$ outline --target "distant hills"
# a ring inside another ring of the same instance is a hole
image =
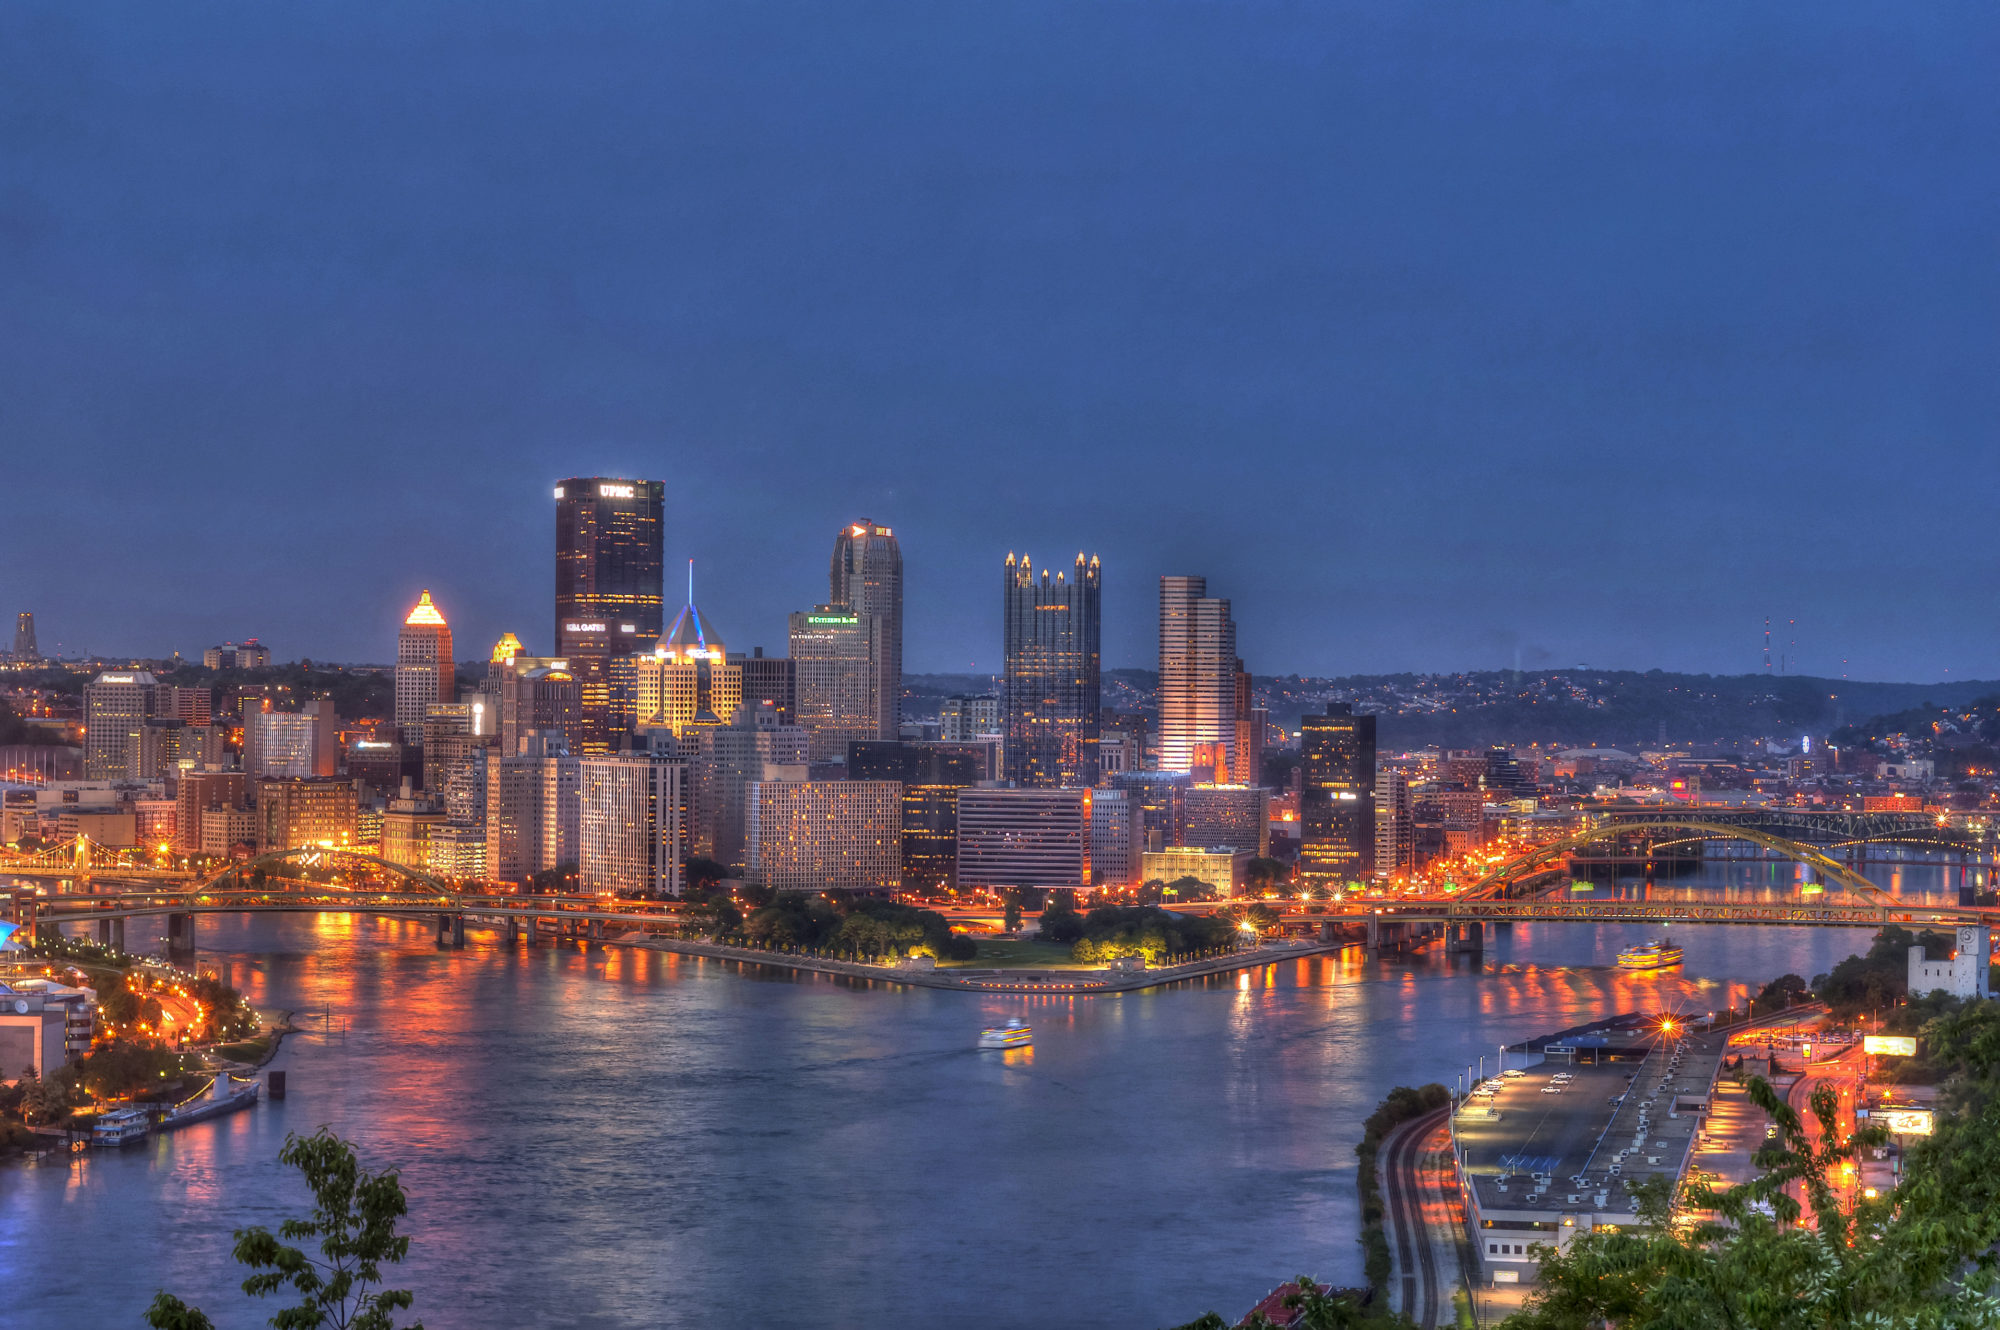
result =
[[[1278,723],[1295,728],[1299,717],[1340,699],[1378,716],[1384,748],[1469,747],[1506,743],[1655,747],[1664,739],[1675,746],[1815,736],[1818,740],[1845,726],[1881,730],[1874,720],[1912,712],[1911,723],[2000,694],[2000,680],[1973,680],[1921,685],[1759,674],[1723,676],[1652,671],[1562,670],[1373,675],[1321,678],[1302,676],[1256,677],[1257,695]],[[935,715],[939,699],[957,693],[986,693],[996,686],[991,675],[907,675],[905,713],[917,717]],[[1152,670],[1118,669],[1105,672],[1104,705],[1117,710],[1151,710],[1158,678]]]

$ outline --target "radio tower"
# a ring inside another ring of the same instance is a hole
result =
[[[1773,671],[1773,664],[1771,651],[1770,620],[1768,615],[1764,622],[1764,634],[1763,667],[1767,675]]]

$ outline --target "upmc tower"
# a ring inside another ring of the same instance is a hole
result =
[[[663,632],[663,482],[604,477],[571,478],[556,485],[555,650],[578,680],[586,751],[607,751],[614,733],[631,725],[632,658],[652,651]]]

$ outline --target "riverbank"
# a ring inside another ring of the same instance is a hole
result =
[[[1127,971],[951,968],[947,969],[916,969],[842,961],[635,933],[630,933],[607,943],[743,963],[790,971],[827,974],[912,987],[987,992],[1093,995],[1136,991],[1187,980],[1260,967],[1302,957],[1337,952],[1353,942],[1282,942],[1175,966]]]
[[[300,1032],[291,1021],[292,1012],[288,1010],[272,1011],[258,1010],[260,1033],[252,1038],[212,1047],[206,1050],[211,1055],[252,1070],[263,1067],[275,1057],[286,1034]]]

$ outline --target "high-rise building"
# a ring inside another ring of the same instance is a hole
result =
[[[205,650],[203,658],[204,667],[213,670],[243,670],[268,668],[271,651],[256,638],[250,638],[240,645],[232,642],[210,647]]]
[[[1257,786],[1237,785],[1195,784],[1184,791],[1185,825],[1181,841],[1184,846],[1208,848],[1225,847],[1246,851],[1261,857],[1269,854],[1269,791]]]
[[[37,642],[33,613],[24,611],[18,614],[13,650],[14,659],[21,662],[38,662],[41,658]]]
[[[900,785],[890,781],[785,779],[754,781],[747,788],[746,829],[749,879],[782,891],[839,889],[891,893],[901,885],[902,810]]]
[[[245,812],[248,808],[248,782],[241,772],[196,771],[182,777],[175,792],[177,801],[175,849],[183,854],[205,853],[204,823],[213,815],[218,817],[226,811]]]
[[[1389,765],[1378,765],[1375,783],[1375,876],[1381,879],[1409,869],[1414,865],[1414,825],[1408,778],[1405,772]]]
[[[1188,773],[1143,770],[1117,773],[1109,778],[1109,783],[1117,788],[1129,791],[1140,810],[1145,847],[1149,851],[1185,844],[1186,818],[1186,794],[1192,782]]]
[[[827,604],[790,615],[790,654],[795,673],[797,718],[809,735],[812,760],[821,762],[844,761],[850,742],[880,738],[873,698],[873,647],[880,630],[846,604]]]
[[[960,791],[958,814],[958,885],[962,888],[1038,887],[1043,888],[1085,888],[1092,883],[1093,790],[1086,788],[1012,788],[982,787]]]
[[[525,736],[520,753],[507,754],[496,748],[486,750],[485,878],[496,882],[519,883],[536,873],[578,863],[578,760],[570,754],[565,738],[558,732],[537,732]]]
[[[747,789],[751,782],[776,778],[774,768],[806,768],[810,761],[807,731],[784,720],[778,706],[768,703],[744,704],[728,725],[690,730],[695,750],[690,758],[692,851],[734,869],[746,864]]]
[[[578,684],[582,726],[580,755],[610,751],[618,733],[632,725],[633,658],[652,650],[664,627],[663,482],[602,477],[566,479],[556,486],[555,655],[566,661]]]
[[[1199,745],[1219,746],[1224,759],[1212,779],[1225,782],[1237,778],[1235,753],[1238,658],[1229,600],[1207,597],[1205,578],[1198,576],[1164,576],[1160,579],[1158,691],[1160,766],[1163,770],[1192,771]]]
[[[308,778],[259,779],[255,783],[260,847],[265,850],[290,849],[313,845],[339,847],[354,845],[356,832],[357,796],[353,783],[344,779]]]
[[[1375,841],[1376,717],[1355,714],[1347,703],[1329,703],[1325,716],[1306,715],[1301,722],[1299,878],[1306,884],[1337,887],[1372,876],[1376,866]]]
[[[667,747],[585,756],[578,762],[578,841],[581,890],[592,894],[655,897],[681,895],[687,851],[687,765]]]
[[[1004,754],[1007,778],[1026,787],[1093,786],[1099,777],[1101,638],[1101,567],[1098,559],[1078,554],[1072,574],[1043,570],[1038,580],[1027,556],[1017,559],[1010,551],[1003,568]]]
[[[497,693],[499,746],[504,754],[518,753],[525,736],[538,731],[557,731],[564,735],[573,754],[581,754],[584,734],[580,686],[563,659],[516,656],[501,665],[497,683],[488,683]]]
[[[85,733],[84,772],[86,780],[116,780],[136,778],[135,762],[142,746],[144,722],[156,714],[156,680],[152,674],[142,671],[101,672],[85,689]]]
[[[867,628],[870,650],[869,709],[874,718],[874,733],[866,738],[894,740],[899,732],[902,676],[903,574],[899,545],[891,529],[865,519],[845,527],[837,537],[831,561],[829,603],[849,606]]]
[[[405,744],[422,744],[422,723],[429,704],[449,703],[455,700],[455,669],[450,629],[427,590],[423,591],[399,632],[395,684],[394,720],[404,730]]]
[[[980,737],[1004,734],[1001,700],[997,694],[981,695],[956,695],[945,698],[940,705],[940,740],[944,742],[968,742]]]
[[[1140,885],[1145,842],[1143,813],[1132,791],[1113,787],[1099,787],[1092,791],[1091,879],[1094,887],[1120,889]]]
[[[927,890],[951,886],[955,883],[957,803],[961,791],[985,778],[986,755],[977,748],[925,743],[873,741],[852,744],[848,761],[848,775],[857,781],[894,781],[902,790],[902,881],[906,888]]]
[[[721,640],[713,634],[694,604],[692,564],[690,560],[688,602],[650,654],[636,658],[635,719],[638,728],[665,728],[680,738],[691,726],[714,726],[728,722],[742,701],[742,664],[729,658]]]
[[[333,777],[338,769],[339,753],[335,708],[332,700],[318,699],[304,704],[297,713],[252,709],[244,714],[243,770],[250,778],[290,778]]]
[[[1268,711],[1255,705],[1254,678],[1238,659],[1233,677],[1234,693],[1235,740],[1231,753],[1230,780],[1237,784],[1259,786],[1263,784],[1263,761],[1269,718]]]
[[[767,657],[762,647],[756,647],[748,657],[738,653],[732,657],[732,663],[738,666],[741,674],[741,702],[752,709],[768,702],[775,710],[779,724],[790,725],[797,724],[797,699],[794,662],[787,657]]]

